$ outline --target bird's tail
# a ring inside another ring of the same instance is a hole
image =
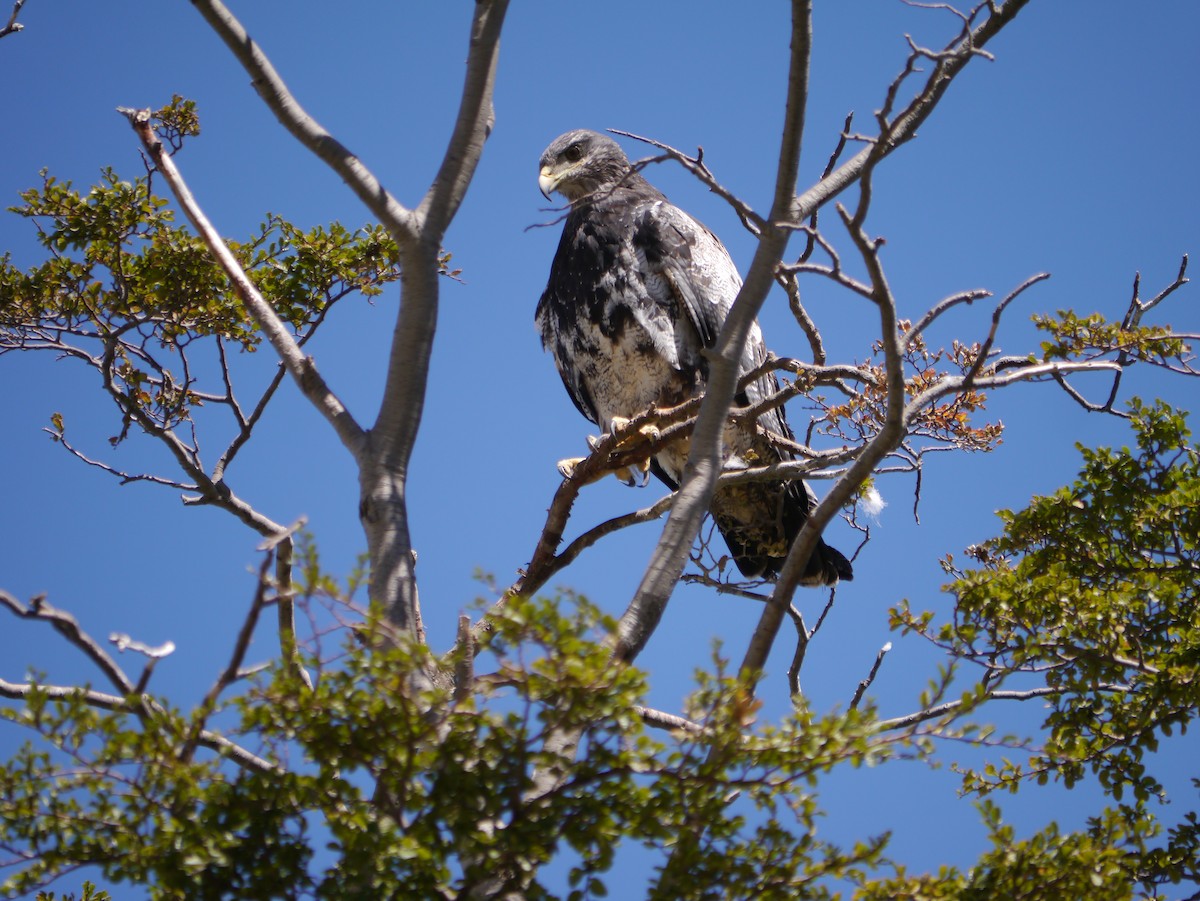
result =
[[[853,577],[853,566],[843,553],[819,539],[800,580],[801,585],[812,587],[833,585],[840,581],[851,581]],[[738,540],[737,531],[722,531],[735,563],[742,574],[748,578],[777,579],[786,558],[786,554],[777,556],[758,552],[761,548],[751,548],[743,545]]]
[[[849,560],[838,550],[819,540],[808,562],[801,584],[813,586],[832,585],[840,581],[851,581],[853,577],[853,569]]]

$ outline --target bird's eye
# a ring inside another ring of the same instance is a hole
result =
[[[563,153],[564,158],[569,162],[575,163],[581,160],[583,156],[583,148],[578,144],[572,144],[566,148],[566,149]]]

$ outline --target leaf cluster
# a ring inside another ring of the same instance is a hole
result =
[[[226,384],[204,388],[201,368],[188,350],[200,339],[216,339],[225,369],[224,344],[253,353],[262,337],[201,240],[177,220],[166,199],[153,192],[154,171],[129,182],[107,167],[96,185],[83,192],[43,170],[41,185],[21,193],[23,203],[10,210],[32,221],[48,259],[24,271],[13,264],[11,254],[0,257],[0,352],[42,349],[83,361],[99,371],[125,417],[145,417],[148,423],[166,430],[190,419],[194,407],[227,398]],[[243,268],[302,342],[312,336],[334,304],[351,294],[374,297],[399,276],[398,250],[386,230],[374,224],[352,232],[339,223],[306,230],[270,214],[249,238],[225,242]],[[193,103],[178,99],[156,114],[159,131],[176,143],[200,130]]]
[[[1071,310],[1059,310],[1056,315],[1034,315],[1033,320],[1036,327],[1050,336],[1042,344],[1042,359],[1046,361],[1073,359],[1087,360],[1104,358],[1118,353],[1139,361],[1190,372],[1191,349],[1184,337],[1175,335],[1169,325],[1144,326],[1129,322],[1115,323],[1097,312],[1082,317]]]
[[[1161,402],[1149,406],[1134,399],[1130,408],[1135,447],[1080,449],[1084,461],[1077,481],[1016,511],[1001,511],[1005,534],[967,550],[978,566],[964,571],[947,559],[946,568],[956,578],[947,588],[956,599],[954,620],[937,627],[932,613],[915,615],[905,606],[894,612],[897,623],[944,646],[956,659],[982,667],[981,700],[1011,679],[1042,684],[1047,706],[1045,744],[1024,763],[1008,761],[963,773],[967,791],[1017,790],[1023,782],[1058,779],[1070,787],[1091,773],[1116,802],[1131,795],[1132,804],[1115,821],[1091,824],[1093,839],[1120,825],[1122,842],[1154,836],[1160,828],[1148,811],[1148,802],[1165,795],[1147,760],[1164,737],[1186,732],[1200,706],[1200,455],[1191,442],[1184,415]],[[1163,845],[1119,856],[1128,882],[1195,880],[1196,818],[1188,812]]]
[[[460,684],[415,689],[410,673],[435,667],[423,645],[373,647],[350,629],[335,660],[309,659],[312,688],[282,664],[261,672],[214,712],[231,737],[270,763],[241,769],[219,754],[188,750],[213,711],[179,712],[158,699],[132,695],[108,711],[90,704],[82,691],[57,695],[35,687],[22,708],[5,708],[4,717],[38,735],[0,769],[0,848],[26,848],[21,868],[3,884],[3,895],[23,893],[80,864],[97,864],[111,881],[147,884],[153,897],[245,898],[467,897],[472,891],[537,898],[557,897],[544,865],[556,859],[567,862],[567,899],[605,897],[606,877],[626,843],[644,846],[671,861],[654,879],[650,897],[691,898],[773,896],[833,897],[822,882],[879,862],[885,836],[843,850],[818,840],[815,790],[819,777],[840,763],[872,764],[887,758],[902,743],[873,737],[870,710],[820,717],[802,710],[775,727],[756,724],[757,705],[718,663],[687,704],[692,722],[660,740],[649,736],[642,717],[646,676],[631,666],[614,666],[604,636],[613,624],[584,598],[567,595],[554,601],[513,598],[496,616],[473,661],[492,670]],[[562,734],[576,735],[579,752],[555,743]]]

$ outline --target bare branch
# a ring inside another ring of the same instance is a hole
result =
[[[134,639],[126,633],[110,633],[109,640],[122,652],[129,650],[142,654],[148,658],[146,663],[132,693],[140,695],[145,692],[158,662],[168,656],[176,650],[175,642],[169,640],[156,647],[150,646]]]
[[[69,613],[54,607],[46,601],[44,595],[35,596],[27,606],[6,591],[0,590],[0,603],[18,617],[48,622],[72,644],[83,652],[105,675],[113,686],[124,696],[133,693],[134,684],[97,641],[80,628],[77,620]]]
[[[244,417],[238,407],[228,380],[228,371],[222,346],[218,338],[218,347],[221,348],[220,363],[226,381],[229,401],[239,425],[238,433],[222,453],[213,470],[214,481],[222,479],[227,468],[242,447],[248,440],[254,427],[264,413],[269,402],[277,390],[287,372],[286,366],[281,362],[276,372],[260,397],[249,417]]]
[[[687,561],[689,552],[708,510],[722,467],[722,441],[725,421],[739,379],[737,367],[750,330],[772,284],[789,235],[788,229],[771,224],[788,220],[795,190],[808,89],[808,69],[811,46],[811,7],[805,0],[794,0],[792,11],[791,46],[786,107],[770,221],[762,229],[754,258],[709,357],[709,373],[706,391],[692,436],[688,466],[672,509],[634,598],[619,621],[614,653],[617,659],[628,661],[637,657],[657,625]]]
[[[303,145],[333,169],[398,241],[416,242],[419,230],[416,217],[390,194],[364,164],[307,113],[292,94],[267,57],[233,14],[218,0],[193,0],[193,4],[234,55],[251,78],[251,83],[264,102],[284,127]]]
[[[417,215],[425,233],[441,237],[453,219],[472,179],[486,140],[494,124],[493,96],[500,36],[509,0],[485,0],[476,3],[462,95],[454,130],[438,173],[417,210]]]
[[[235,641],[228,664],[208,691],[195,712],[191,733],[182,748],[179,755],[182,760],[189,761],[194,753],[207,720],[215,708],[220,695],[239,678],[243,662],[258,621],[259,614],[267,601],[268,575],[274,556],[273,551],[267,551],[259,568],[257,586],[250,606]]]
[[[402,299],[395,324],[381,403],[370,436],[368,459],[360,460],[360,511],[371,559],[370,592],[373,600],[382,606],[391,625],[424,641],[416,575],[416,558],[409,529],[406,482],[413,449],[423,413],[439,298],[441,236],[457,209],[471,177],[490,126],[492,94],[499,34],[508,0],[479,0],[475,5],[466,76],[456,127],[441,168],[419,209],[419,240],[400,241]]]
[[[671,146],[648,137],[617,129],[608,129],[611,133],[630,138],[657,148],[664,151],[664,156],[648,158],[636,162],[631,166],[636,172],[649,164],[667,159],[675,160],[686,170],[708,187],[711,192],[719,196],[728,203],[745,226],[752,234],[760,235],[764,222],[762,216],[752,209],[748,204],[719,182],[707,165],[703,161],[703,148],[698,148],[697,154],[694,158]]]
[[[1132,296],[1122,323],[1123,329],[1134,329],[1140,326],[1142,316],[1189,282],[1186,273],[1188,262],[1188,255],[1184,254],[1175,280],[1151,299],[1143,303],[1140,299],[1140,272],[1135,274]],[[1116,401],[1122,376],[1122,370],[1115,374],[1107,401],[1098,407],[1088,402],[1063,380],[1059,378],[1059,384],[1086,409],[1111,412]],[[1117,360],[1123,365],[1129,361],[1129,354],[1123,350]]]
[[[970,386],[979,373],[991,350],[998,330],[1001,317],[1008,305],[1026,290],[1036,284],[1049,278],[1049,274],[1044,272],[1032,276],[1007,295],[994,309],[988,334],[980,347],[975,360],[963,379],[963,387]]]
[[[796,630],[796,645],[787,674],[789,690],[789,695],[795,703],[802,698],[803,693],[800,685],[799,676],[805,659],[810,638],[802,613],[793,605],[789,605],[788,614],[792,620]]]
[[[820,332],[804,307],[801,301],[798,283],[794,273],[788,274],[781,272],[777,274],[777,280],[784,288],[789,300],[789,307],[794,317],[804,333],[809,343],[814,363],[818,365],[824,365],[827,360],[822,338]]]
[[[1029,0],[1007,0],[1007,2],[988,4],[989,15],[983,23],[952,41],[947,50],[952,52],[941,54],[922,88],[904,110],[893,118],[886,130],[874,143],[854,156],[797,198],[790,221],[801,222],[858,180],[868,161],[882,159],[915,136],[920,125],[926,121],[954,79],[1006,25],[1012,21]],[[907,68],[892,86],[891,96],[909,72]]]
[[[959,292],[936,303],[912,326],[906,334],[903,344],[904,349],[908,348],[915,339],[923,335],[932,323],[944,313],[954,307],[964,303],[970,305],[976,300],[991,297],[993,292],[983,289],[972,289],[963,292]]]
[[[871,296],[879,311],[881,340],[885,357],[886,401],[884,421],[878,432],[864,447],[849,469],[812,511],[792,544],[770,599],[764,609],[746,650],[739,673],[748,694],[754,692],[783,619],[823,530],[839,509],[847,504],[879,463],[901,443],[905,429],[905,388],[902,351],[896,313],[896,304],[879,259],[877,242],[871,240],[861,226],[871,199],[872,163],[861,172],[859,210],[852,216],[839,206],[839,213],[863,260],[871,281]]]
[[[683,732],[695,735],[702,734],[705,730],[702,725],[686,718],[654,709],[641,706],[634,706],[634,711],[647,725],[672,731]]]
[[[293,556],[295,543],[294,536],[306,523],[306,518],[301,517],[284,534],[275,536],[259,548],[268,551],[273,549],[275,554],[275,602],[277,614],[277,627],[281,657],[310,691],[313,687],[313,683],[301,660],[295,632],[295,592],[293,580]]]
[[[181,482],[176,480],[145,473],[130,473],[116,468],[105,462],[91,458],[75,447],[65,437],[64,431],[59,429],[44,428],[43,431],[50,436],[57,443],[61,444],[70,454],[89,466],[99,469],[118,479],[122,485],[143,481],[174,488],[184,491],[198,491],[198,485]]]
[[[129,634],[115,632],[110,634],[109,641],[117,647],[118,651],[123,652],[127,650],[139,653],[151,659],[159,659],[170,655],[177,649],[174,642],[169,640],[158,646],[152,646],[132,638]]]
[[[920,710],[910,714],[880,721],[875,727],[881,732],[908,728],[932,720],[952,716],[964,706],[963,699],[957,699]],[[1002,690],[988,691],[983,695],[982,700],[1011,700],[1024,701],[1042,697],[1052,697],[1063,693],[1063,689],[1049,686],[1043,686],[1026,690]],[[1098,690],[1119,691],[1125,687],[1105,684],[1096,686]],[[980,698],[973,698],[972,703],[977,704]]]
[[[887,642],[881,648],[867,677],[859,682],[848,709],[857,709],[858,706],[867,690],[874,681],[878,673],[884,658],[888,652],[892,649],[892,642]]]

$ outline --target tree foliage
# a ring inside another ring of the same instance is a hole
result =
[[[914,319],[902,319],[868,220],[880,164],[933,114],[943,94],[1027,2],[984,3],[954,16],[959,30],[940,52],[915,44],[865,137],[845,128],[820,180],[804,192],[797,185],[812,32],[809,3],[793,2],[786,113],[771,211],[758,212],[723,185],[702,159],[650,139],[660,162],[675,162],[732,205],[760,244],[712,357],[706,397],[636,418],[626,434],[605,434],[555,494],[528,565],[460,622],[455,646],[439,655],[425,642],[406,507],[408,463],[421,421],[441,278],[459,275],[441,242],[470,182],[492,124],[491,99],[505,0],[476,3],[461,104],[448,150],[421,203],[406,208],[300,106],[238,21],[216,0],[194,3],[289,130],[348,183],[380,224],[303,228],[270,213],[244,240],[221,239],[190,192],[175,155],[201,132],[195,105],[177,96],[158,112],[124,110],[141,144],[146,172],[130,181],[109,169],[85,192],[45,171],[13,211],[34,226],[46,259],[26,269],[0,258],[0,353],[44,351],[94,369],[117,417],[111,444],[147,437],[171,452],[173,471],[125,472],[72,442],[62,413],[50,414],[52,440],[122,482],[151,481],[234,515],[264,539],[256,589],[226,664],[201,702],[183,710],[151,684],[163,649],[117,637],[148,660],[140,674],[130,674],[65,610],[0,591],[0,603],[15,617],[51,624],[108,684],[55,685],[37,671],[19,682],[0,677],[1,716],[30,738],[0,769],[0,844],[12,869],[0,891],[15,896],[92,863],[112,882],[144,885],[154,898],[601,898],[630,849],[654,859],[647,898],[834,898],[1160,898],[1163,885],[1200,885],[1200,830],[1194,810],[1160,822],[1164,787],[1152,759],[1161,739],[1186,730],[1197,708],[1200,465],[1181,412],[1161,403],[1120,405],[1121,374],[1136,363],[1192,376],[1191,337],[1141,320],[1187,282],[1186,269],[1149,300],[1135,290],[1120,320],[1069,311],[1034,319],[1046,337],[1039,351],[1004,356],[994,344],[1004,311],[1046,276],[1034,275],[996,301],[988,333],[938,348],[928,336],[951,310],[993,296],[976,288],[951,295]],[[940,647],[948,664],[908,716],[883,718],[867,695],[886,649],[846,706],[818,711],[799,689],[798,669],[816,629],[791,603],[797,579],[822,527],[843,510],[852,522],[879,473],[920,471],[933,451],[991,451],[1003,431],[987,410],[990,396],[1020,382],[1058,385],[1086,408],[1128,418],[1134,448],[1085,449],[1077,482],[1002,518],[1003,535],[966,550],[973,569],[946,558],[948,613],[896,607],[891,625]],[[918,759],[959,741],[987,751],[990,762],[959,764],[964,791],[975,796],[992,845],[973,867],[912,875],[881,833],[841,848],[820,834],[822,783],[833,770]],[[325,572],[301,523],[285,527],[247,500],[229,472],[288,374],[342,442],[358,469],[367,566],[343,584]],[[783,288],[812,358],[766,360],[785,382],[765,406],[807,396],[817,409],[791,463],[722,473],[721,438],[728,416],[757,417],[762,410],[734,408],[740,340],[774,284]],[[836,480],[796,540],[776,584],[737,583],[700,524],[719,480],[798,477],[820,471]],[[652,709],[637,661],[681,578],[737,595],[758,624],[739,660],[718,646],[677,713]],[[375,421],[359,420],[320,375],[305,346],[345,299],[375,297],[396,281],[402,290],[388,372]],[[548,581],[616,530],[670,513],[635,596],[617,618],[567,590],[543,597]],[[590,482],[685,437],[694,461],[679,490],[645,508],[589,527],[563,545],[575,501]],[[1053,823],[1020,839],[996,799],[1034,783],[1096,781],[1114,803],[1073,832]],[[807,279],[863,300],[878,317],[860,361],[832,364],[800,294]],[[768,717],[759,681],[786,617],[798,634],[784,714]],[[984,712],[1001,699],[1047,704],[1045,718],[1025,736],[997,736]],[[265,612],[276,612],[278,654],[263,668],[243,665]],[[1092,403],[1072,383],[1078,373],[1109,374],[1109,396]],[[254,362],[268,346],[280,363],[267,375]],[[783,258],[790,236],[804,240],[799,256]],[[108,897],[84,882],[84,898]]]

